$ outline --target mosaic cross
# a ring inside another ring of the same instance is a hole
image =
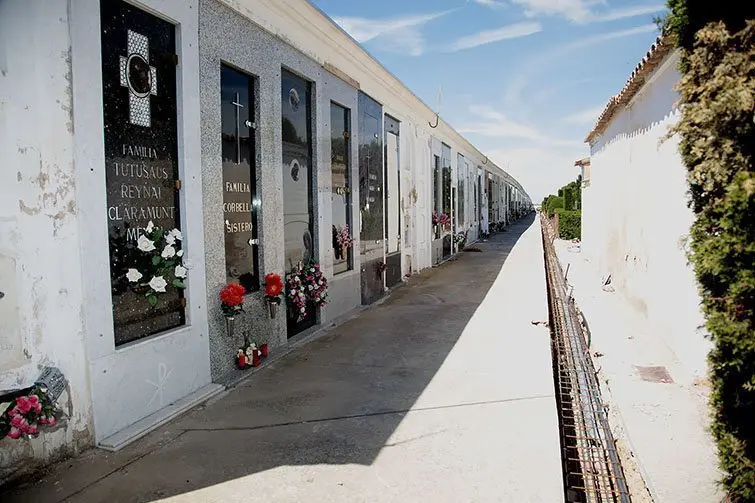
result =
[[[120,86],[129,88],[129,117],[130,123],[145,127],[151,127],[151,108],[150,95],[157,95],[157,71],[155,67],[149,65],[149,42],[148,37],[128,29],[127,40],[127,56],[120,56]]]

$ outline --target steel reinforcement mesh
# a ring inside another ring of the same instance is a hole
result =
[[[606,405],[602,401],[598,379],[583,328],[556,255],[553,243],[555,236],[546,217],[541,217],[548,295],[555,385],[560,427],[565,494],[566,502],[616,502],[627,503],[631,500],[614,439],[610,429]]]

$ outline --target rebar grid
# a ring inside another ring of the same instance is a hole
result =
[[[606,502],[630,503],[631,499],[608,421],[606,406],[602,401],[598,379],[576,308],[567,290],[567,285],[553,246],[554,234],[546,218],[541,217],[552,337],[552,345],[557,401],[559,409],[566,501],[579,503]]]

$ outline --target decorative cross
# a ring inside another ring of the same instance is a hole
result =
[[[120,56],[120,86],[129,88],[129,121],[133,124],[145,127],[151,127],[151,110],[150,95],[157,95],[157,71],[155,67],[149,65],[149,42],[148,37],[128,29],[127,38],[127,56]]]
[[[239,93],[235,93],[235,98],[231,103],[235,108],[236,130],[236,146],[237,154],[236,163],[240,163],[241,159],[240,144],[240,109],[245,107],[240,102]]]
[[[162,408],[164,405],[164,390],[167,382],[174,368],[168,369],[165,363],[158,363],[158,378],[157,383],[148,379],[144,381],[152,386],[156,389],[147,404],[148,408],[156,398],[159,398],[159,403]]]

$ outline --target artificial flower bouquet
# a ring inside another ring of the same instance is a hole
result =
[[[139,230],[139,236],[136,243],[136,253],[131,256],[134,262],[130,264],[125,275],[130,287],[137,293],[144,294],[152,307],[157,305],[159,295],[167,292],[169,288],[184,289],[187,270],[183,263],[182,235],[181,231],[175,228],[169,230],[158,227],[150,220],[146,227]]]
[[[346,250],[353,247],[354,241],[352,236],[348,224],[345,227],[337,231],[336,240],[337,244],[341,247],[342,250]]]
[[[38,436],[41,426],[54,426],[57,422],[55,415],[56,409],[55,405],[49,398],[46,392],[38,386],[34,386],[28,393],[17,397],[0,417],[0,435],[7,436],[12,439],[17,439],[25,435],[30,438]]]
[[[290,304],[295,310],[299,319],[305,318],[311,314],[308,310],[308,304],[312,304],[315,307],[323,307],[327,305],[327,295],[328,283],[322,272],[319,264],[315,261],[311,261],[305,265],[301,263],[297,264],[286,277],[287,297]]]
[[[282,279],[280,275],[276,273],[269,273],[265,276],[264,291],[265,300],[277,304],[281,303],[281,296],[284,287]]]
[[[450,225],[451,221],[450,216],[444,213],[437,213],[437,211],[433,211],[432,218],[432,223],[435,225],[440,225],[446,227]]]
[[[226,285],[220,292],[221,306],[223,314],[226,318],[233,318],[243,311],[244,296],[246,295],[246,289],[241,284],[232,282]]]

